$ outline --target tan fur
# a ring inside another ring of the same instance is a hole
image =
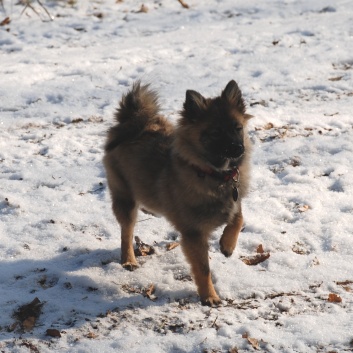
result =
[[[245,113],[245,106],[239,89],[234,81],[230,81],[220,96],[212,99],[206,99],[197,92],[187,91],[183,110],[177,128],[159,114],[157,94],[146,85],[136,82],[131,90],[123,97],[116,115],[118,124],[110,129],[108,133],[104,163],[112,199],[113,211],[121,227],[121,262],[125,268],[132,270],[138,266],[133,249],[133,231],[139,207],[155,213],[164,215],[182,235],[182,248],[191,268],[202,303],[209,305],[216,305],[221,303],[212,283],[208,254],[208,237],[213,230],[221,225],[226,224],[220,243],[220,249],[225,256],[229,256],[233,253],[243,222],[241,207],[241,201],[248,191],[250,144],[246,129],[247,120],[251,117]],[[222,180],[209,175],[199,176],[198,170],[220,173],[236,167],[240,170],[239,195],[237,202],[233,201],[232,192],[235,182]],[[239,155],[240,144],[246,152]]]

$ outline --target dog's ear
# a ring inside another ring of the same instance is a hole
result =
[[[254,116],[250,114],[245,114],[243,115],[246,121],[250,120],[250,119],[254,118]]]
[[[236,107],[240,112],[244,114],[245,112],[245,105],[242,96],[242,94],[237,84],[234,80],[231,80],[226,86],[221,95],[221,97],[230,103],[231,105]]]
[[[184,108],[184,115],[192,120],[196,120],[203,112],[206,108],[206,99],[199,93],[195,91],[191,90],[187,90],[186,92],[186,96],[185,101],[183,106]]]

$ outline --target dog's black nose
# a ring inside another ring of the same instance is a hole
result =
[[[242,155],[244,152],[244,145],[242,144],[234,144],[232,147],[233,152],[234,156],[234,157],[238,157]]]
[[[243,144],[231,143],[225,151],[225,155],[226,155],[231,158],[237,158],[241,156],[244,153],[245,149]]]

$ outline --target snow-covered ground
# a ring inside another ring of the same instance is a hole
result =
[[[264,0],[184,0],[191,8],[183,8],[177,0],[148,2],[134,1],[45,1],[44,5],[53,18],[53,22],[35,0],[27,9],[11,0],[2,0],[5,10],[0,10],[0,22],[9,17],[11,22],[0,27],[0,346],[0,352],[146,352],[244,352],[258,350],[272,352],[353,352],[353,105],[353,4],[351,0]],[[172,121],[176,120],[187,89],[199,90],[205,96],[217,95],[230,79],[235,79],[243,90],[249,113],[255,116],[250,125],[250,135],[254,145],[251,192],[244,204],[245,228],[240,236],[237,251],[228,260],[220,253],[218,242],[222,230],[217,230],[210,239],[210,255],[215,284],[224,304],[217,308],[201,307],[180,247],[167,251],[166,246],[180,237],[164,219],[140,213],[136,233],[144,242],[155,246],[156,254],[139,259],[141,267],[134,272],[127,272],[120,265],[119,228],[112,214],[102,161],[105,132],[113,124],[112,115],[122,94],[137,78],[150,82],[160,91],[163,111]],[[243,260],[255,255],[260,244],[271,257],[258,265],[249,266]],[[35,298],[40,299],[34,321],[19,315]],[[45,335],[49,328],[62,335],[57,338]],[[155,289],[153,296],[147,294],[152,284]]]

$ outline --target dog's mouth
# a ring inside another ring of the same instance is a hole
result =
[[[229,167],[237,165],[237,162],[244,156],[245,152],[246,151],[242,151],[242,152],[243,153],[234,155],[235,154],[230,154],[226,153],[222,154],[210,154],[204,157],[207,159],[207,160],[214,168],[219,169],[228,169]]]

